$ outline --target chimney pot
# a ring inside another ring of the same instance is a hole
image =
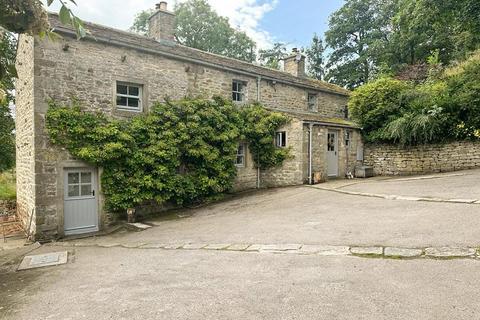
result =
[[[158,9],[163,11],[167,11],[167,9],[168,3],[165,1],[163,1],[158,4]]]

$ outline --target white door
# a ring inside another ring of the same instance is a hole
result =
[[[86,233],[98,231],[98,219],[97,196],[96,179],[95,170],[90,168],[83,168],[81,169],[66,169],[64,173],[64,227],[65,235],[69,235]]]
[[[338,132],[334,131],[329,131],[328,133],[327,150],[327,166],[328,176],[331,177],[337,177],[338,175]]]

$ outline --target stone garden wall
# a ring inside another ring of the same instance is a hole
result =
[[[388,145],[374,145],[370,144],[365,146],[365,151],[364,160],[365,164],[373,167],[376,175],[413,175],[430,173],[454,171],[467,169],[480,168],[480,142],[454,142],[455,143],[429,145],[410,147],[404,147]]]

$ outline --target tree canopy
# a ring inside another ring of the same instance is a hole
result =
[[[259,60],[261,65],[270,68],[280,70],[280,61],[286,57],[287,53],[286,44],[281,42],[276,42],[278,43],[274,43],[272,48],[259,50]]]
[[[432,55],[437,54],[439,62],[446,65],[458,59],[465,59],[467,55],[480,46],[480,2],[476,0],[446,0],[442,1],[432,0],[347,0],[343,7],[330,17],[329,29],[326,33],[326,42],[331,51],[327,66],[328,70],[326,80],[352,89],[386,74],[395,74],[409,65],[426,63]]]
[[[178,3],[175,7],[174,12],[176,16],[175,35],[178,42],[186,46],[213,53],[253,63],[256,59],[256,44],[246,33],[231,26],[228,19],[217,14],[208,3],[206,0],[189,0],[183,3]],[[142,34],[147,34],[148,30],[148,19],[154,10],[146,10],[138,13],[130,30]]]

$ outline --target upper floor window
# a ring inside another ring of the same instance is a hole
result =
[[[311,111],[317,111],[317,95],[313,93],[308,93],[308,110]]]
[[[245,101],[246,82],[234,80],[232,83],[232,100],[236,102],[241,102]]]
[[[276,133],[275,142],[276,146],[282,148],[286,147],[287,143],[286,142],[287,136],[285,131],[281,131]]]
[[[235,164],[238,167],[245,167],[246,151],[246,144],[242,143],[238,144],[237,153]]]
[[[126,110],[135,111],[142,111],[142,85],[117,82],[116,89],[116,102],[117,108]]]

